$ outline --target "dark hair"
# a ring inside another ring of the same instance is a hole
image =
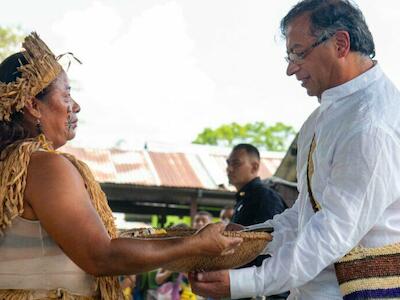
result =
[[[247,153],[248,154],[254,156],[259,160],[260,160],[260,154],[257,148],[254,146],[250,144],[245,143],[241,143],[233,147],[232,152],[241,150],[245,150]]]
[[[310,21],[310,28],[311,34],[319,39],[319,40],[333,36],[336,32],[342,30],[348,32],[350,37],[350,50],[371,57],[375,57],[375,47],[372,35],[367,25],[364,17],[360,9],[354,4],[347,0],[303,0],[296,4],[281,21],[280,25],[281,33],[286,37],[288,25],[298,17],[308,14]]]
[[[23,120],[24,118],[22,110],[18,112],[14,112],[11,116],[11,121],[0,121],[0,152],[4,150],[7,146],[19,140],[24,139],[28,137],[28,133],[23,126]],[[18,52],[6,58],[0,65],[0,82],[7,83],[13,82],[23,74],[17,68],[28,63],[22,52]],[[49,92],[51,84],[43,90],[36,96],[39,100],[43,100],[46,94]]]

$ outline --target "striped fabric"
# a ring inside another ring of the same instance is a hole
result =
[[[400,299],[400,243],[378,248],[365,248],[357,247],[335,264],[335,268],[337,277],[344,300],[363,299]]]

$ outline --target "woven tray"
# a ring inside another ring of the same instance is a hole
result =
[[[208,271],[235,268],[245,264],[256,258],[272,238],[270,234],[266,232],[248,232],[226,231],[223,233],[225,236],[240,237],[244,240],[239,247],[235,249],[235,253],[233,254],[221,256],[192,256],[178,259],[164,266],[168,270],[181,272],[198,271]],[[146,228],[148,229],[136,229],[125,231],[119,236],[124,237],[147,239],[160,239],[178,237],[189,236],[194,234],[197,231],[193,229],[167,229],[163,232],[157,230]]]

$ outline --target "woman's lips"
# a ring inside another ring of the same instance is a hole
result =
[[[76,128],[78,124],[78,119],[74,119],[76,120],[71,120],[68,122],[69,126],[69,127]]]

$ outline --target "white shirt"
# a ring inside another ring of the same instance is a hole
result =
[[[342,299],[335,274],[333,264],[356,246],[375,247],[400,242],[400,93],[377,65],[349,82],[325,91],[321,98],[321,104],[311,115],[301,129],[298,140],[297,171],[299,196],[294,206],[266,223],[274,227],[273,240],[265,250],[273,256],[266,260],[261,267],[230,270],[231,298],[242,298],[257,295],[271,295],[288,290],[292,291],[289,299]],[[322,209],[314,214],[308,196],[306,171],[307,167],[307,157],[314,132],[317,145],[313,155],[314,171],[311,184],[314,197],[320,204]]]

